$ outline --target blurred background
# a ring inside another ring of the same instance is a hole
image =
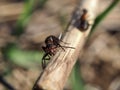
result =
[[[58,36],[62,32],[65,30],[66,26],[69,21],[73,11],[80,0],[66,0],[62,1],[58,0],[0,0],[0,90],[31,90],[42,69],[41,66],[41,60],[44,53],[41,47],[44,43],[45,38],[50,35]],[[97,26],[94,31],[89,38],[84,47],[83,52],[79,57],[78,61],[73,69],[69,79],[66,84],[64,90],[120,90],[120,2],[111,11]],[[116,0],[100,0],[97,12],[101,13]]]

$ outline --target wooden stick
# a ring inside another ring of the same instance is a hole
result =
[[[87,37],[90,31],[92,25],[90,26],[89,26],[88,30],[81,32],[81,30],[77,29],[75,25],[73,25],[73,23],[70,23],[67,29],[67,32],[65,32],[63,39],[64,42],[68,43],[70,43],[66,46],[75,47],[75,49],[69,48],[65,48],[65,51],[61,50],[59,50],[56,54],[50,61],[48,65],[44,70],[38,79],[33,89],[34,90],[62,90],[64,87],[65,83],[67,80],[76,61],[79,55],[80,54]],[[94,18],[96,17],[96,9],[98,2],[98,0],[80,0],[81,2],[78,7],[79,7],[77,11],[77,13],[79,9],[80,14],[82,9],[86,9],[88,12],[89,20],[93,20],[91,21],[94,22]],[[75,21],[76,17],[76,15],[73,15],[71,22],[73,19],[73,22]]]

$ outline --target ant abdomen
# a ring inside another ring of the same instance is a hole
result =
[[[87,15],[88,11],[85,9],[83,9],[83,13],[79,20],[78,21],[77,28],[81,31],[86,31],[88,29],[90,25],[87,19]]]

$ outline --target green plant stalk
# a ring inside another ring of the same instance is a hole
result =
[[[25,0],[24,9],[23,13],[21,15],[16,24],[16,29],[15,27],[16,30],[13,34],[18,36],[22,34],[24,29],[28,23],[28,21],[29,21],[34,10],[35,9],[36,9],[34,5],[35,5],[35,0]],[[38,3],[37,7],[38,5],[37,9],[38,8],[42,9],[45,4],[47,0],[38,0],[39,5]]]
[[[18,25],[20,23],[23,27],[27,24],[26,20],[30,15],[31,17],[31,14],[33,10],[34,4],[34,0],[27,0],[25,3],[24,11],[23,11],[22,15],[21,15],[19,20],[18,21]]]
[[[114,7],[118,4],[120,0],[113,0],[113,1],[105,11],[98,16],[95,20],[95,22],[93,26],[89,35],[90,37],[91,35],[95,30],[95,29],[98,25],[110,12],[110,10],[111,12],[113,8],[114,10]]]
[[[27,24],[30,18],[33,11],[34,4],[34,0],[27,0],[25,1],[24,10],[19,19],[17,22],[16,26],[17,28],[15,29],[17,29],[15,33],[15,35],[19,35],[18,36],[22,33],[23,33],[23,30],[24,28]]]
[[[71,81],[73,90],[84,90],[84,84],[80,74],[80,66],[79,62],[76,62],[76,63],[73,69],[71,76]]]

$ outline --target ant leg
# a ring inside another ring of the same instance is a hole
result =
[[[61,47],[64,51],[66,50],[62,47],[64,46],[61,46],[59,43],[58,46]]]
[[[47,64],[46,65],[46,60],[50,60],[50,57],[48,53],[47,53],[43,56],[42,61],[42,68],[45,69],[45,68]],[[48,57],[48,58],[45,57],[49,56]]]
[[[46,56],[49,54],[45,54],[42,59],[42,68],[45,69],[46,65]]]
[[[45,69],[46,65],[46,63],[44,59],[42,59],[42,69]]]
[[[58,44],[60,48],[61,47],[65,51],[65,49],[64,48],[72,48],[72,49],[76,49],[74,47],[69,47],[69,46],[62,46],[60,44]],[[65,47],[63,48],[63,47]]]
[[[45,53],[46,51],[46,47],[42,46],[42,48],[44,51]]]

